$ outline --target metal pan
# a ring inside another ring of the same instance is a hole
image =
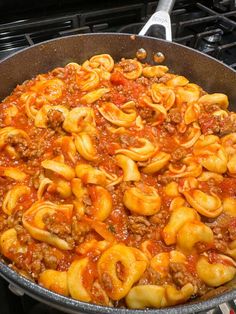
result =
[[[231,110],[236,111],[236,72],[222,63],[212,58],[194,50],[172,42],[143,36],[132,36],[124,34],[105,33],[107,34],[91,34],[71,36],[45,42],[26,49],[11,56],[0,62],[0,75],[1,79],[0,90],[0,99],[2,99],[10,93],[16,85],[40,73],[44,73],[58,66],[63,66],[72,61],[80,63],[87,59],[94,54],[109,53],[116,61],[123,57],[128,58],[133,58],[139,48],[144,48],[147,52],[147,57],[146,62],[153,63],[153,55],[160,50],[166,57],[165,64],[174,72],[185,76],[191,81],[198,84],[210,93],[217,92],[221,92],[228,95],[231,105]],[[111,313],[128,314],[142,314],[147,313],[152,314],[159,314],[163,313],[176,314],[191,313],[206,310],[222,303],[236,298],[235,282],[232,282],[215,290],[202,298],[186,304],[163,309],[138,310],[120,309],[104,307],[78,301],[57,294],[50,291],[23,277],[11,269],[4,261],[0,261],[0,275],[8,281],[12,286],[17,294],[21,295],[25,293],[38,300],[68,313],[98,313],[107,314]],[[166,18],[162,20],[166,23],[168,16],[166,11],[169,11],[170,5],[165,12]]]

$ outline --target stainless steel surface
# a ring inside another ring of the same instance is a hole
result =
[[[156,11],[156,12],[159,11],[164,11],[170,14],[174,6],[175,2],[175,0],[160,0],[158,1],[158,5]]]
[[[158,5],[156,11],[150,18],[144,26],[139,33],[139,35],[143,35],[141,36],[147,35],[149,30],[153,27],[158,27],[160,28],[159,32],[163,33],[163,29],[164,31],[164,36],[160,36],[163,37],[168,41],[172,41],[172,33],[171,26],[170,13],[174,5],[175,1],[176,0],[159,0]],[[158,35],[158,33],[156,37],[160,37]]]
[[[145,25],[138,34],[143,36],[146,35],[151,28],[151,27],[156,26],[161,26],[164,28],[165,32],[165,39],[169,41],[172,41],[172,37],[171,24],[169,13],[168,13],[164,11],[160,11],[153,14]]]

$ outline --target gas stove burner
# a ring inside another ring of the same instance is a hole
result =
[[[208,36],[204,38],[208,43],[215,44],[220,42],[222,37],[222,34],[218,33],[211,36]]]
[[[204,40],[208,42],[208,43],[215,44],[220,42],[222,38],[223,32],[224,31],[220,30],[219,31],[209,36],[204,37]]]
[[[212,35],[211,35],[204,37],[204,40],[211,44],[216,44],[220,42],[224,33],[222,29],[220,29],[216,30],[215,28],[211,27],[206,27],[205,31],[207,32],[211,32],[211,31],[213,32]]]

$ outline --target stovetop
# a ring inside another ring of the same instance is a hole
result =
[[[9,55],[21,49],[46,40],[74,34],[97,32],[138,32],[142,25],[154,11],[156,7],[156,1],[141,1],[110,1],[109,4],[100,5],[100,8],[88,6],[83,6],[75,8],[68,5],[66,9],[62,5],[63,13],[59,9],[51,11],[50,8],[42,10],[34,14],[30,11],[27,16],[25,12],[18,14],[18,18],[11,15],[7,18],[8,14],[2,17],[0,12],[0,47],[0,59],[4,58]],[[177,2],[171,15],[173,38],[174,41],[194,48],[202,51],[222,61],[236,69],[236,0],[191,1],[181,0]]]
[[[83,0],[53,0],[41,1],[27,0],[23,1],[13,0],[0,1],[0,60],[17,51],[43,41],[68,35],[98,32],[115,32],[138,33],[144,23],[155,10],[158,1],[133,0],[129,1],[125,0],[95,1]],[[173,41],[199,50],[220,60],[236,70],[236,0],[215,0],[209,1],[203,0],[199,2],[188,0],[177,1],[171,14]],[[9,289],[7,283],[0,277],[0,314],[56,314],[63,313],[50,307],[38,302],[27,296],[18,296],[12,292],[14,288]],[[236,313],[236,301],[232,301],[203,313],[216,314],[231,314]]]

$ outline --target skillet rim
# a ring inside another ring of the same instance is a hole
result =
[[[125,309],[108,307],[80,301],[57,294],[22,276],[4,262],[0,260],[0,275],[7,281],[18,287],[35,299],[61,310],[65,309],[71,313],[78,313],[78,311],[84,311],[84,313],[99,313],[103,314],[105,313],[109,314],[113,313],[122,314],[163,314],[167,312],[170,314],[177,314],[197,312],[212,308],[220,304],[236,298],[236,288],[233,289],[215,296],[207,300],[201,301],[197,301],[193,303],[186,303],[172,307],[168,307],[161,309],[146,309],[142,310],[134,309]],[[33,49],[41,46],[44,47],[47,43],[58,42],[68,39],[78,37],[95,37],[102,36],[100,37],[113,36],[119,38],[125,38],[129,37],[131,39],[132,34],[120,33],[91,33],[87,34],[80,34],[60,37],[55,39],[48,40],[25,48],[10,55],[0,61],[0,65],[6,62],[10,59],[14,59],[14,56],[21,54],[30,49]],[[135,35],[134,37],[157,41],[180,47],[181,48],[194,54],[199,55],[216,63],[231,71],[232,73],[236,74],[236,70],[232,69],[221,61],[214,58],[192,48],[173,42],[148,36]]]
[[[190,47],[171,41],[170,41],[163,39],[156,38],[149,36],[134,35],[129,33],[117,33],[107,32],[105,33],[89,33],[72,35],[64,36],[58,38],[52,39],[38,43],[35,44],[28,47],[26,47],[19,51],[17,51],[10,55],[0,60],[0,64],[1,64],[5,61],[12,58],[16,55],[23,53],[28,50],[35,48],[33,47],[43,46],[48,43],[54,42],[58,42],[62,40],[64,40],[68,38],[85,37],[110,36],[114,36],[129,37],[134,36],[138,38],[148,39],[158,41],[180,47],[183,49],[188,50],[194,53],[198,54],[219,64],[220,64],[229,70],[230,70],[234,73],[236,73],[236,69],[231,68],[230,66],[215,58],[202,52]],[[130,40],[134,40],[132,39],[130,38]]]

